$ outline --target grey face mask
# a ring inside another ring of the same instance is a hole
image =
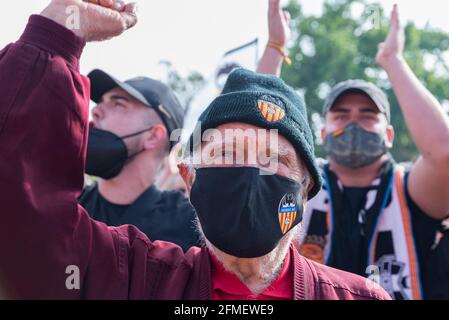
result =
[[[339,164],[352,169],[357,169],[371,165],[384,155],[386,154],[387,150],[386,143],[384,135],[368,131],[363,128],[356,123],[352,123],[343,129],[327,135],[324,143],[324,147],[327,154]]]

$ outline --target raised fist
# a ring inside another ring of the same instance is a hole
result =
[[[43,16],[53,20],[69,29],[79,36],[87,41],[100,41],[109,39],[119,35],[137,23],[136,7],[135,3],[127,4],[120,0],[52,0],[46,9],[40,14]],[[74,15],[75,19],[80,19],[73,24],[73,18],[69,15]]]

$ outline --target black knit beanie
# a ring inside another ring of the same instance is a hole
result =
[[[240,68],[235,70],[230,74],[222,93],[216,98],[200,116],[198,125],[192,134],[187,145],[187,151],[192,152],[196,146],[193,144],[199,142],[193,137],[201,137],[204,131],[226,123],[235,122],[241,122],[251,124],[264,129],[277,129],[279,133],[291,142],[308,170],[314,183],[313,189],[308,193],[308,199],[312,198],[320,191],[322,184],[321,176],[314,156],[314,142],[312,133],[308,123],[306,106],[304,100],[289,86],[282,80],[275,76],[258,74],[251,71]]]

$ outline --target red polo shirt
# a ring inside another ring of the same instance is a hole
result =
[[[222,265],[213,254],[209,253],[211,260],[212,290],[212,299],[215,300],[293,300],[293,267],[291,263],[290,251],[289,251],[282,269],[279,275],[265,291],[257,295],[253,294],[240,280],[237,276],[225,270]]]

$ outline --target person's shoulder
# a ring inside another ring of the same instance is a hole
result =
[[[177,207],[178,209],[182,211],[193,212],[194,210],[189,200],[185,195],[185,194],[180,191],[176,190],[162,190],[164,191],[160,191],[160,202],[173,207]]]
[[[315,278],[315,286],[319,291],[319,296],[323,299],[354,300],[391,300],[391,298],[385,290],[370,280],[361,276],[333,268],[304,258],[307,262],[310,268],[314,270]]]
[[[161,197],[164,198],[176,201],[183,202],[188,201],[187,196],[186,198],[185,194],[178,190],[159,190],[161,194]]]
[[[442,220],[434,219],[421,208],[414,200],[412,196],[409,191],[410,175],[411,171],[413,167],[413,163],[409,162],[401,163],[399,165],[404,168],[404,190],[408,208],[411,212],[411,216],[413,221],[415,221],[414,225],[420,229],[428,230],[431,232],[435,232],[441,227]]]

